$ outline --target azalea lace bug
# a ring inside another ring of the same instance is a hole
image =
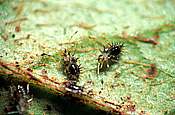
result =
[[[13,101],[14,99],[13,105],[16,106],[16,111],[12,111],[7,113],[8,114],[16,114],[14,113],[21,114],[25,114],[29,112],[25,111],[29,109],[29,105],[28,102],[32,101],[32,97],[31,99],[27,99],[25,90],[24,90],[23,86],[19,85],[18,84],[16,88],[12,88],[11,86],[11,94]],[[27,84],[27,93],[29,93],[29,84]]]
[[[80,65],[77,65],[77,59],[79,58],[75,58],[73,53],[72,56],[68,50],[66,50],[66,48],[62,54],[63,58],[62,59],[63,63],[62,61],[63,64],[62,65],[63,72],[67,77],[68,80],[78,81],[78,80],[80,73],[81,70]],[[78,31],[76,31],[71,37],[67,46],[67,49],[68,49],[68,46],[72,38]]]
[[[109,65],[113,63],[114,62],[118,62],[119,53],[120,55],[122,51],[124,46],[124,43],[120,44],[119,43],[115,44],[117,43],[111,43],[113,44],[108,44],[109,48],[105,48],[105,45],[103,51],[100,50],[101,54],[98,56],[98,60],[97,73],[99,76],[99,71],[105,66],[106,66],[105,73],[109,67]]]

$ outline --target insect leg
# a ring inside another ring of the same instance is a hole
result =
[[[99,69],[100,63],[98,61],[97,73],[99,77],[99,71],[100,67]]]
[[[29,92],[29,84],[27,84],[27,95]]]
[[[16,111],[11,111],[13,112],[9,112],[6,114],[18,114],[20,112]]]
[[[109,67],[109,65],[108,60],[106,61],[107,67],[105,70],[105,75],[106,73],[106,72]]]
[[[122,65],[118,60],[112,59],[112,61],[116,62],[120,65]]]

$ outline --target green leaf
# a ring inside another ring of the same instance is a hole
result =
[[[37,92],[33,91],[34,99],[32,102],[36,107],[34,110],[31,106],[29,113],[44,113],[42,104],[49,103],[55,109],[50,113],[55,114],[68,114],[73,113],[75,108],[69,112],[59,112],[66,110],[61,107],[62,106],[56,107],[57,105],[50,100],[57,97],[54,93],[66,94],[64,87],[48,80],[53,79],[60,83],[65,81],[67,79],[63,72],[59,67],[63,63],[60,63],[62,56],[62,51],[68,47],[68,50],[75,49],[75,51],[71,51],[71,54],[75,53],[75,57],[79,58],[77,63],[81,65],[83,71],[81,74],[78,84],[80,86],[84,86],[87,91],[92,90],[96,93],[92,98],[92,99],[116,109],[116,105],[113,104],[121,105],[122,108],[117,110],[130,114],[139,114],[143,110],[147,114],[164,114],[167,110],[170,115],[174,110],[174,106],[175,84],[174,86],[175,68],[174,58],[175,52],[175,20],[175,4],[173,0],[157,0],[153,1],[147,0],[142,0],[138,1],[132,0],[114,0],[106,1],[102,0],[96,1],[92,0],[86,1],[75,1],[70,0],[64,1],[44,1],[40,0],[36,1],[31,0],[27,1],[1,1],[0,6],[1,29],[0,36],[0,54],[1,58],[0,67],[0,74],[5,77],[11,73],[22,81],[23,80],[35,85],[33,88],[49,96],[45,97],[44,96],[45,102],[37,101],[36,100],[38,96]],[[98,57],[106,44],[100,41],[88,38],[90,36],[99,39],[107,43],[117,42],[124,43],[125,45],[123,53],[119,56],[119,63],[113,63],[106,72],[100,72],[100,78],[97,74],[97,69]],[[136,73],[140,75],[145,76],[150,63],[156,64],[158,69],[158,75],[153,79],[144,78],[140,76],[131,73]],[[87,98],[87,105],[94,106],[97,108],[102,109],[102,107],[95,104]],[[48,72],[48,79],[41,78],[43,68]],[[86,96],[79,96],[76,94],[71,94],[76,97],[86,101]],[[71,37],[76,30],[78,33],[74,35],[70,42],[75,42],[68,45],[63,43],[68,43]],[[136,107],[134,111],[130,111],[127,107],[131,105]],[[134,39],[134,37],[143,38],[149,42],[147,42]],[[64,103],[72,103],[66,100],[65,102],[61,96],[58,100]],[[55,90],[51,85],[61,87],[60,91]],[[33,69],[33,72],[23,72],[28,68]],[[119,77],[115,77],[116,72],[120,73]],[[93,82],[93,85],[88,85],[88,81]],[[40,56],[45,53],[51,56]],[[14,66],[19,63],[20,69]],[[105,108],[103,109],[110,113],[113,113]],[[36,86],[41,79],[40,86]],[[44,85],[47,86],[46,90],[43,89]],[[155,41],[157,45],[150,42]],[[146,65],[137,64],[136,62],[141,63]],[[15,38],[11,37],[15,33]],[[96,50],[87,51],[94,48]],[[18,28],[22,31],[17,32]],[[103,79],[103,84],[101,83],[101,79]],[[81,107],[80,111],[85,109]],[[52,92],[48,91],[53,88]],[[16,73],[12,72],[13,69]],[[86,110],[83,112],[88,113]]]

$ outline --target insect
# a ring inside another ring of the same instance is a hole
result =
[[[79,31],[76,31],[71,37],[67,46],[67,50],[66,48],[62,54],[63,58],[62,59],[63,63],[62,61],[63,64],[62,65],[63,73],[66,75],[68,80],[78,81],[78,80],[80,73],[81,70],[80,65],[77,65],[77,60],[79,59],[74,57],[75,54],[72,54],[72,56],[68,50],[67,52],[68,46],[69,45],[71,38],[72,40],[73,35],[74,35]]]
[[[80,65],[77,64],[77,60],[79,59],[74,57],[75,54],[72,54],[68,51],[68,45],[69,45],[72,38],[78,31],[76,31],[71,37],[68,43],[66,44],[68,44],[67,47],[67,49],[64,49],[64,51],[62,51],[62,57],[61,61],[62,65],[61,69],[63,70],[63,74],[66,75],[68,80],[77,81],[78,81],[78,80],[80,73],[81,70]],[[52,56],[45,53],[41,54],[41,56],[42,56],[46,55],[50,57],[56,62],[56,61]],[[44,77],[47,77],[47,75],[45,76],[44,74]],[[43,73],[45,74],[43,70],[42,73]]]
[[[23,86],[19,85],[15,88],[12,88],[11,86],[11,94],[13,101],[13,105],[16,106],[16,110],[14,111],[9,112],[6,114],[13,114],[15,113],[20,114],[24,114],[29,112],[25,111],[29,109],[29,105],[28,102],[32,101],[32,97],[31,99],[27,99],[25,90],[24,90]],[[29,93],[29,85],[27,85],[27,93]]]
[[[98,57],[98,62],[97,73],[99,76],[99,72],[106,64],[105,73],[109,67],[109,65],[113,63],[114,62],[118,62],[119,55],[122,51],[124,46],[124,42],[123,44],[116,43],[118,44],[114,43],[111,43],[113,44],[108,44],[109,48],[105,48],[105,47],[104,45],[104,50],[102,51],[100,50],[101,53]]]

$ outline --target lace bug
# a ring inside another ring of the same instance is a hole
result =
[[[63,60],[62,64],[63,62],[62,66],[63,72],[67,77],[68,80],[78,81],[78,80],[80,73],[81,69],[79,64],[78,66],[77,63],[78,58],[75,58],[73,53],[72,56],[68,50],[67,52],[68,46],[69,45],[71,38],[72,40],[73,35],[74,35],[79,31],[76,31],[71,37],[67,46],[67,49],[64,50],[64,52],[62,52],[62,57],[63,55],[62,62]]]
[[[75,58],[73,53],[73,55],[69,54],[71,53],[69,52],[65,49],[66,50],[62,53],[63,59],[62,58],[63,64],[62,66],[63,72],[67,77],[68,80],[76,80],[77,81],[79,77],[81,69],[79,64],[78,66],[77,63],[76,64],[78,58]]]
[[[27,99],[25,90],[24,90],[23,86],[19,85],[17,87],[13,89],[11,86],[11,95],[14,103],[13,104],[15,107],[16,105],[16,111],[12,111],[7,113],[8,114],[15,114],[13,113],[24,114],[29,112],[25,111],[29,109],[29,105],[28,102],[32,101],[32,97],[31,99]],[[29,91],[29,85],[27,85],[27,94]]]
[[[105,47],[104,45],[104,49],[102,52],[100,49],[101,54],[98,56],[98,62],[97,73],[99,76],[99,71],[106,65],[105,73],[109,67],[109,65],[113,63],[114,62],[118,62],[118,58],[120,53],[122,52],[124,46],[124,42],[123,44],[116,43],[118,44],[115,43],[109,44],[110,47],[109,48],[105,48]]]

